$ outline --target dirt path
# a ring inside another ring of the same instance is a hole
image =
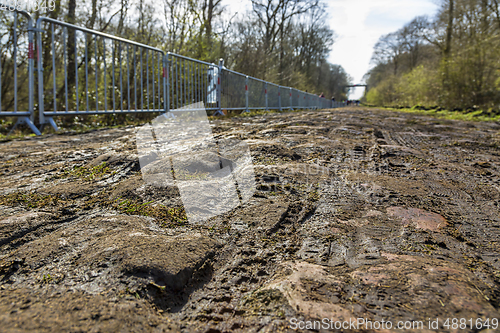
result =
[[[444,325],[447,318],[467,319],[465,331],[476,332],[476,320],[488,320],[493,333],[493,318],[500,319],[499,307],[500,295],[500,124],[441,120],[417,115],[358,108],[328,110],[215,120],[213,130],[219,137],[246,140],[250,146],[257,180],[257,191],[249,202],[198,227],[186,223],[178,190],[174,187],[156,188],[145,184],[141,178],[133,128],[101,130],[79,135],[52,135],[0,143],[0,330],[18,332],[129,331],[266,332],[283,331],[324,318],[343,321],[358,318],[392,323],[422,321],[426,332],[458,331]],[[439,320],[439,329],[429,328],[429,320]]]

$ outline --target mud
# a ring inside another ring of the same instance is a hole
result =
[[[248,203],[196,226],[187,222],[178,188],[147,185],[141,177],[133,127],[93,131],[85,134],[59,134],[0,143],[0,327],[7,332],[78,332],[82,331],[159,332],[262,332],[291,331],[290,320],[344,320],[363,318],[374,321],[424,321],[425,331],[454,332],[459,330],[441,326],[437,331],[427,328],[428,319],[464,318],[468,320],[500,318],[499,308],[500,294],[500,124],[444,120],[418,115],[359,108],[349,108],[323,111],[309,111],[215,120],[212,129],[217,138],[247,140],[255,168],[257,190]],[[476,332],[481,330],[469,327],[460,331]]]

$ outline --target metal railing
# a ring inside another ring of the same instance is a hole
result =
[[[168,113],[181,109],[185,111],[187,105],[204,105],[207,111],[213,111],[213,115],[224,114],[224,110],[238,110],[244,112],[252,110],[281,110],[334,108],[345,105],[296,89],[282,86],[226,69],[222,58],[217,65],[166,52],[160,49],[46,17],[40,17],[37,21],[35,30],[30,14],[23,11],[14,11],[8,39],[0,39],[2,50],[0,66],[0,116],[18,116],[16,124],[27,123],[36,134],[41,135],[33,123],[34,118],[35,70],[38,78],[38,109],[40,125],[50,124],[55,130],[59,130],[52,117],[64,115],[86,115],[155,112]],[[11,111],[2,111],[2,102],[8,100],[4,93],[12,95]],[[26,18],[26,26],[18,30],[18,19],[19,13]],[[18,71],[24,71],[23,79],[28,81],[28,86],[18,83]],[[36,49],[37,65],[35,69],[34,53],[34,33],[37,37]],[[5,84],[10,81],[16,89],[6,89]],[[21,104],[18,96],[22,91],[23,97]],[[5,64],[10,65],[9,70],[4,70]],[[28,36],[19,39],[19,33]],[[22,103],[23,112],[17,110]],[[13,50],[7,52],[9,45]],[[4,28],[9,30],[8,23]],[[17,55],[21,50],[23,55]]]
[[[206,110],[216,111],[220,110],[220,102],[219,89],[220,83],[219,66],[172,53],[167,53],[166,58],[166,73],[167,79],[166,83],[167,95],[167,99],[166,112],[175,110],[200,102],[204,102]]]
[[[37,19],[37,50],[44,50],[43,55],[38,57],[37,66],[40,125],[50,123],[56,131],[57,127],[51,116],[65,115],[106,114],[152,112],[167,112],[166,100],[165,53],[160,49],[71,24],[44,17]]]
[[[25,11],[15,9],[15,7],[5,5],[0,3],[0,7],[5,9],[0,11],[0,15],[5,24],[0,27],[1,34],[0,53],[0,117],[17,117],[13,130],[20,124],[27,124],[36,135],[42,135],[34,124],[34,115],[33,111],[34,105],[34,42],[33,21],[31,15]]]

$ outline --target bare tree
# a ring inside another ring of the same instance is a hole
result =
[[[488,4],[489,9],[494,13],[495,17],[496,24],[498,25],[498,29],[500,30],[500,10],[499,1],[497,0],[490,0]]]
[[[181,53],[185,46],[189,38],[192,34],[193,26],[189,25],[194,21],[192,7],[189,0],[164,0],[164,15],[168,49],[176,53]]]
[[[319,0],[252,0],[252,5],[253,11],[257,18],[258,23],[263,27],[263,46],[265,54],[268,56],[274,51],[277,43],[278,35],[281,41],[285,40],[286,29],[289,25],[290,21],[296,16],[305,13],[319,4]],[[281,46],[280,53],[280,64],[283,60],[284,50]],[[264,62],[265,66],[265,73],[267,70],[267,58]]]
[[[375,45],[372,60],[375,64],[390,63],[393,65],[393,74],[397,76],[400,59],[404,51],[404,42],[401,34],[397,32],[393,33],[390,33],[379,38],[378,42]]]
[[[323,6],[318,6],[313,8],[305,15],[303,15],[303,20],[297,23],[295,28],[296,32],[294,36],[295,46],[295,54],[297,54],[297,66],[299,70],[303,68],[309,80],[316,81],[315,85],[320,85],[323,71],[323,66],[327,64],[326,59],[334,42],[334,32],[327,26],[325,12]]]

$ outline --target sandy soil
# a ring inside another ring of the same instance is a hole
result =
[[[198,226],[187,223],[177,188],[146,185],[141,177],[133,128],[110,129],[75,135],[59,134],[0,143],[0,330],[8,332],[112,332],[192,332],[260,332],[291,331],[290,320],[344,320],[363,318],[373,321],[424,321],[424,331],[454,332],[459,330],[443,326],[447,318],[466,318],[468,326],[460,332],[477,332],[476,320],[500,319],[499,307],[500,295],[500,124],[441,120],[424,116],[360,108],[349,108],[216,120],[212,127],[218,138],[234,138],[248,141],[255,167],[257,191],[248,203]],[[439,319],[439,330],[429,329],[428,319]]]

